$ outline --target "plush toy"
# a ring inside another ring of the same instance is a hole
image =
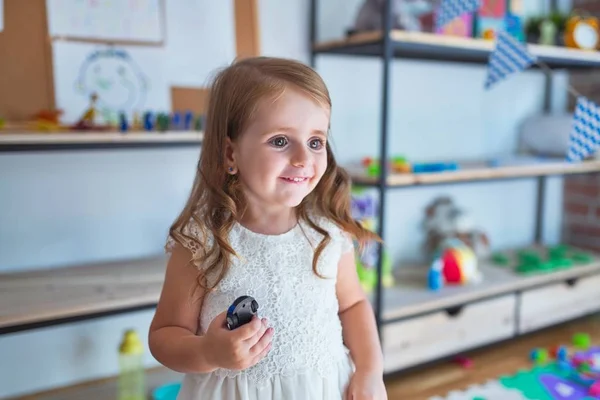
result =
[[[393,3],[391,4],[392,14],[392,29],[400,29],[410,31],[423,31],[422,23],[420,17],[432,13],[436,2],[429,0],[389,0]],[[382,17],[384,8],[385,0],[365,0],[358,12],[352,32],[382,30]]]
[[[426,216],[424,224],[424,228],[426,232],[426,240],[424,246],[424,251],[429,259],[435,254],[443,243],[448,239],[455,238],[471,248],[477,258],[482,259],[490,256],[490,246],[488,237],[485,233],[477,229],[470,215],[463,210],[459,209],[449,197],[438,197],[426,209]]]

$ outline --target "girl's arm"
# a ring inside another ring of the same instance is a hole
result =
[[[350,351],[357,372],[383,377],[383,358],[372,307],[361,287],[356,269],[356,265],[354,251],[350,251],[343,254],[339,262],[336,289],[339,305],[339,314],[342,325],[344,342]]]
[[[194,373],[209,372],[215,369],[212,363],[209,350],[204,337],[196,335],[198,320],[200,313],[203,293],[196,282],[198,272],[189,262],[192,258],[191,253],[180,245],[176,245],[168,262],[162,292],[149,331],[149,347],[152,354],[161,364],[173,370],[184,373],[190,372]]]
[[[254,317],[252,321],[232,331],[225,327],[226,309],[211,321],[204,336],[196,335],[197,328],[202,304],[203,292],[197,284],[197,269],[190,265],[191,253],[178,245],[174,250],[168,264],[161,296],[149,332],[149,345],[152,355],[163,365],[173,370],[184,373],[204,373],[211,372],[218,368],[245,369],[259,362],[270,351],[273,330],[268,328],[264,319]]]

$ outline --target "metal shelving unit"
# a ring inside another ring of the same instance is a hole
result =
[[[471,169],[429,174],[390,174],[386,167],[388,151],[390,100],[390,64],[396,60],[420,60],[449,63],[487,64],[489,55],[495,45],[493,41],[479,39],[444,36],[430,33],[412,32],[391,29],[392,25],[391,0],[386,0],[382,20],[383,31],[357,33],[342,39],[323,42],[318,42],[318,0],[310,0],[310,41],[311,49],[310,60],[311,66],[316,67],[317,57],[322,54],[345,56],[375,57],[381,59],[381,83],[382,87],[379,161],[380,177],[368,177],[363,174],[352,174],[354,184],[378,188],[379,198],[378,233],[383,239],[386,226],[386,190],[438,184],[460,184],[493,180],[516,179],[537,179],[535,242],[541,242],[546,178],[551,176],[600,172],[600,162],[538,164],[495,168],[483,166]],[[600,52],[591,52],[561,47],[528,44],[529,50],[552,69],[584,70],[600,67]],[[379,334],[385,324],[394,322],[385,317],[381,274],[383,264],[382,247],[379,245],[379,260],[377,266],[377,286],[372,300]],[[546,74],[544,110],[549,112],[551,93],[551,74]],[[551,2],[551,10],[556,8],[555,2]]]

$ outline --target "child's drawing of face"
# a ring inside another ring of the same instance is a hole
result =
[[[145,79],[138,67],[126,52],[121,51],[108,50],[95,52],[85,61],[81,68],[78,83],[79,89],[87,96],[93,93],[98,94],[98,106],[106,108],[116,113],[123,111],[128,112],[142,107],[145,100],[146,90],[146,84]]]

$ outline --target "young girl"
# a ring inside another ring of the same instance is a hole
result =
[[[352,219],[350,213],[350,185],[348,175],[337,166],[329,144],[331,101],[325,83],[312,69],[298,62],[283,59],[260,57],[240,60],[218,74],[210,91],[204,142],[191,195],[181,214],[171,228],[166,248],[171,254],[160,299],[150,328],[149,343],[153,356],[166,367],[185,374],[178,400],[235,400],[386,399],[381,351],[371,306],[361,289],[356,272],[352,238],[362,243],[378,238]],[[253,296],[259,304],[258,315],[251,322],[232,331],[225,324],[226,310],[235,299],[243,295]]]

